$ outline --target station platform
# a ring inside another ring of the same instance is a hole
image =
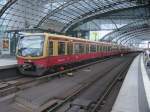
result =
[[[5,69],[13,68],[17,66],[17,60],[14,58],[0,58],[0,70]]]
[[[118,96],[114,104],[111,112],[150,112],[150,78],[148,76],[150,75],[147,71],[147,68],[145,64],[144,57],[141,53],[140,55],[135,58],[130,67],[128,71],[125,79],[121,88]]]

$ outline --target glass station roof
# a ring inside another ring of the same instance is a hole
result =
[[[2,7],[8,2],[5,0],[1,0],[0,3],[0,9],[1,11]]]
[[[0,28],[4,30],[11,30],[26,29],[37,28],[50,29],[58,31],[64,31],[69,28],[73,25],[88,18],[92,17],[96,15],[100,15],[100,14],[119,9],[127,8],[146,4],[148,2],[136,2],[139,0],[1,0],[0,3]]]

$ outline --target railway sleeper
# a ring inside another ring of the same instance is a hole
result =
[[[89,110],[90,106],[91,106],[92,102],[91,100],[81,99],[77,99],[73,101],[70,105],[70,107],[67,112],[80,112],[81,109],[82,111],[85,110],[83,111],[87,110],[85,111]]]

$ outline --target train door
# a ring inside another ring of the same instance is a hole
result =
[[[67,44],[67,54],[68,58],[67,58],[69,62],[74,62],[73,53],[73,42],[72,41],[68,41]]]
[[[54,41],[53,40],[49,40],[48,43],[48,56],[53,56],[54,54]]]
[[[89,43],[86,43],[86,45],[85,49],[86,47],[85,51],[86,55],[86,59],[89,59],[90,57],[90,50]]]
[[[106,46],[107,45],[103,44],[103,56],[106,56]]]
[[[58,41],[58,45],[57,43],[58,49],[58,56],[59,60],[58,58],[59,64],[69,63],[69,59],[70,60],[68,55],[67,57],[67,41],[63,39],[59,40]]]
[[[48,63],[47,64],[49,67],[55,65],[55,59],[54,58],[55,52],[54,47],[55,49],[55,44],[54,40],[50,39],[48,39],[48,45],[47,49],[48,61],[47,60]]]

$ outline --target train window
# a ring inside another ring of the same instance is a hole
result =
[[[96,52],[96,45],[90,45],[90,52]]]
[[[86,53],[89,53],[89,44],[86,44]]]
[[[100,51],[103,51],[103,48],[101,44],[100,47]]]
[[[77,54],[80,52],[79,45],[80,44],[76,43],[74,45],[74,53]]]
[[[101,46],[99,44],[99,53],[101,50]]]
[[[79,43],[75,43],[74,48],[74,53],[76,54],[80,53],[84,53],[84,44]]]
[[[73,52],[73,44],[72,43],[68,43],[67,46],[67,54],[72,54]]]
[[[101,47],[102,46],[98,45],[99,47],[99,51],[98,49],[99,53],[101,51]]]
[[[103,52],[104,50],[104,46],[102,44],[101,49]]]
[[[107,46],[105,46],[105,51],[107,51]]]
[[[106,47],[104,45],[103,47],[103,51],[106,51]]]
[[[100,45],[100,51],[102,51],[103,47],[102,49],[102,45]]]
[[[104,51],[104,47],[103,44],[101,48],[102,50],[103,51]]]
[[[104,52],[104,46],[103,44],[102,49]]]
[[[114,46],[112,46],[112,51],[114,51]]]
[[[114,46],[112,46],[112,52],[114,50]]]
[[[84,44],[79,44],[80,53],[84,53]]]
[[[65,42],[58,42],[58,55],[65,55]]]
[[[97,45],[97,52],[99,52],[99,45]]]
[[[53,54],[53,41],[49,41],[49,56],[52,56]]]
[[[99,52],[99,45],[97,45],[97,52]]]
[[[112,50],[110,45],[110,52]]]
[[[106,46],[106,51],[108,51],[108,46]]]
[[[110,51],[110,46],[108,46],[108,51]]]
[[[99,47],[99,51],[98,49],[99,53],[101,51],[101,47],[102,46],[98,45]]]

